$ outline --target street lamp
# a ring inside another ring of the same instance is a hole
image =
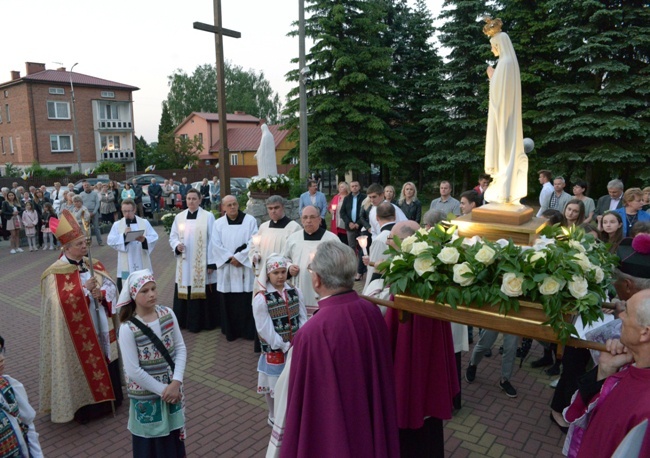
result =
[[[77,155],[77,160],[78,170],[81,174],[82,171],[81,164],[81,155],[79,147],[78,128],[77,128],[75,103],[74,88],[72,78],[72,71],[77,64],[79,63],[75,63],[71,68],[69,74],[69,78],[71,90],[72,114],[73,125],[74,131],[74,149]]]

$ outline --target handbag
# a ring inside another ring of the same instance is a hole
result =
[[[128,320],[132,323],[137,327],[149,338],[156,348],[161,354],[165,358],[171,369],[173,373],[175,369],[175,364],[170,355],[169,352],[162,342],[155,334],[151,329],[139,320],[134,317],[132,317]]]
[[[267,353],[266,354],[266,360],[268,364],[277,364],[275,365],[284,364],[285,362],[285,356],[283,352],[281,351],[272,351]]]

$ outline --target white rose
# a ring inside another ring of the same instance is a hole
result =
[[[601,267],[597,266],[594,266],[595,279],[597,283],[601,283],[604,279],[604,272]]]
[[[522,287],[524,278],[518,276],[514,273],[509,272],[504,274],[502,283],[501,287],[501,291],[508,296],[513,297],[519,297],[522,293]]]
[[[461,286],[468,286],[475,282],[475,276],[466,277],[462,274],[468,273],[472,273],[472,270],[468,262],[462,262],[464,263],[453,265],[453,281],[457,283]]]
[[[390,270],[393,270],[395,267],[395,262],[398,261],[402,261],[405,259],[400,255],[398,255],[394,257],[393,258],[390,265]]]
[[[416,242],[417,238],[413,235],[411,235],[403,240],[401,244],[401,248],[402,252],[409,253],[410,253],[414,243]]]
[[[536,251],[530,256],[529,261],[532,264],[541,259],[546,259],[546,251],[542,250],[538,251]]]
[[[588,291],[588,284],[587,280],[583,277],[573,276],[572,280],[568,284],[568,289],[572,296],[577,299],[580,299],[587,295]]]
[[[413,243],[411,248],[410,253],[416,256],[423,252],[429,248],[429,246],[427,242],[416,242],[414,243]]]
[[[587,254],[581,253],[577,253],[572,256],[572,257],[575,261],[582,269],[585,273],[592,269],[593,267],[590,261],[586,255]]]
[[[495,260],[496,251],[485,244],[477,253],[475,257],[476,261],[483,263],[485,265],[491,265]]]
[[[440,261],[446,264],[457,264],[460,254],[455,247],[444,247],[437,256]]]
[[[462,241],[462,245],[467,246],[473,246],[477,243],[481,241],[481,238],[478,236],[474,236],[470,238],[466,238]]]
[[[427,272],[431,272],[435,271],[435,267],[434,262],[432,258],[417,258],[414,263],[414,269],[419,276],[423,276]]]
[[[584,247],[580,242],[573,240],[569,242],[569,245],[570,247],[575,249],[582,253],[583,253],[586,251]]]
[[[430,231],[425,228],[420,228],[417,232],[422,235],[428,235],[429,232]]]
[[[543,295],[553,295],[559,292],[564,286],[564,282],[559,280],[555,277],[549,276],[544,279],[541,285],[539,285],[539,292]]]

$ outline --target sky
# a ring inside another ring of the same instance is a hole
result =
[[[133,94],[136,136],[143,136],[147,142],[156,141],[161,112],[161,105],[168,95],[168,77],[178,68],[191,75],[197,66],[216,62],[214,34],[193,29],[193,22],[214,23],[213,0],[112,0],[106,3],[86,0],[2,0],[4,16],[2,34],[5,40],[0,53],[0,82],[9,82],[11,70],[18,70],[25,77],[25,62],[45,63],[47,69],[57,69],[60,61],[68,70],[77,62],[74,72],[139,87]],[[236,65],[263,73],[283,102],[292,86],[284,77],[292,68],[291,59],[298,57],[298,38],[286,37],[298,15],[298,0],[221,0],[223,28],[240,31],[241,39],[224,37],[224,57]],[[426,0],[434,19],[438,16],[444,0]]]

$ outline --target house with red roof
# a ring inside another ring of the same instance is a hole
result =
[[[257,162],[254,157],[260,144],[262,135],[261,126],[266,121],[245,113],[238,112],[226,114],[228,142],[228,157],[231,172],[231,176],[250,177],[257,174]],[[203,150],[199,156],[199,160],[212,163],[216,165],[219,161],[219,151],[221,146],[218,114],[212,113],[192,112],[174,131],[174,136],[191,138],[198,137],[203,145]],[[293,165],[281,164],[282,158],[295,146],[295,142],[288,141],[287,137],[290,131],[282,129],[282,125],[268,125],[269,129],[275,139],[276,161],[279,173],[286,173]]]
[[[44,167],[72,172],[96,167],[98,163],[105,160],[123,163],[127,171],[135,172],[135,140],[134,135],[133,92],[140,88],[70,71],[63,68],[48,70],[43,63],[26,62],[26,76],[21,76],[19,71],[11,71],[11,80],[0,84],[0,165],[9,162],[17,166],[29,166],[35,161]]]

